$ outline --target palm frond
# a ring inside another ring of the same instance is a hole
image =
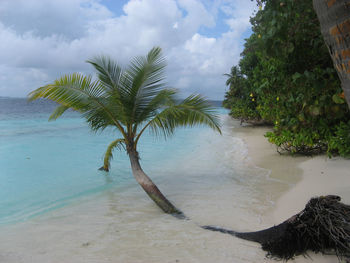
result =
[[[103,86],[107,88],[112,91],[116,91],[118,88],[120,80],[123,74],[122,68],[114,61],[110,58],[105,56],[99,56],[87,61],[86,62],[90,64],[96,69],[98,73],[97,75],[99,79],[103,84]]]
[[[59,117],[67,110],[71,107],[68,106],[63,105],[59,105],[50,116],[48,121],[55,120]]]
[[[190,127],[200,125],[205,125],[217,131],[221,134],[220,124],[219,117],[215,111],[214,107],[202,97],[199,95],[191,95],[179,104],[170,105],[160,112],[145,125],[138,135],[136,141],[136,143],[141,135],[148,126],[152,132],[157,135],[161,134],[165,137],[171,136],[177,127]]]
[[[104,158],[104,163],[103,167],[99,168],[104,170],[106,171],[109,171],[110,166],[110,162],[113,158],[113,150],[116,148],[120,150],[123,148],[125,148],[125,140],[123,139],[118,139],[110,143],[105,153]]]
[[[125,88],[129,91],[129,116],[131,117],[130,122],[139,122],[143,120],[140,116],[144,115],[143,111],[148,108],[149,104],[160,91],[165,88],[165,83],[163,83],[164,77],[164,71],[166,64],[164,59],[162,56],[160,47],[155,47],[148,53],[146,57],[137,57],[132,61],[127,73],[131,81],[129,82],[130,86]]]
[[[109,97],[109,102],[110,102],[108,106],[115,115],[119,115],[119,119],[124,125],[126,121],[124,117],[125,115],[125,99],[128,95],[124,89],[125,83],[128,83],[129,81],[124,71],[121,66],[117,64],[117,62],[108,57],[104,56],[99,56],[87,61],[87,63],[91,64],[96,70],[98,72],[97,75],[102,85],[106,88],[106,92]]]
[[[183,126],[190,126],[190,127],[198,125],[204,125],[208,126],[214,130],[218,131],[221,135],[220,122],[219,117],[215,109],[206,99],[199,95],[191,95],[178,105],[183,111],[182,118],[179,119],[179,124]]]
[[[54,83],[39,88],[31,92],[28,96],[30,101],[40,98],[44,98],[52,100],[58,103],[74,109],[80,111],[84,111],[87,105],[93,101],[97,101],[99,97],[103,96],[104,91],[102,87],[99,82],[93,81],[91,76],[84,76],[78,73],[74,73],[74,74],[62,76],[62,77],[54,81]]]
[[[61,108],[57,109],[52,118],[59,117],[66,106],[87,115],[91,117],[95,116],[95,111],[98,118],[91,118],[96,120],[103,115],[104,123],[100,123],[101,125],[95,125],[97,122],[89,122],[89,124],[97,129],[104,127],[103,124],[114,124],[125,136],[125,132],[118,120],[118,115],[117,117],[113,111],[113,114],[107,105],[108,99],[108,94],[106,94],[106,90],[103,86],[100,81],[93,81],[91,76],[84,76],[78,73],[75,73],[70,75],[66,75],[56,80],[51,84],[39,88],[30,93],[28,97],[30,101],[40,98],[50,99],[64,106]]]
[[[164,89],[160,91],[159,91],[156,96],[155,95],[149,103],[148,103],[147,107],[145,107],[138,117],[138,121],[141,122],[151,118],[158,114],[160,109],[167,107],[172,106],[176,104],[176,98],[177,90],[173,89]]]

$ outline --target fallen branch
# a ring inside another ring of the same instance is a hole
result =
[[[298,255],[307,255],[307,251],[312,251],[316,253],[333,254],[337,256],[339,260],[350,257],[350,206],[340,202],[341,197],[333,195],[329,195],[310,199],[302,211],[280,224],[264,230],[253,232],[238,232],[213,226],[203,226],[204,229],[226,233],[244,239],[260,243],[263,250],[267,251],[267,257],[276,259],[289,260]]]

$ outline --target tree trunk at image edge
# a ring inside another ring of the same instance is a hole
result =
[[[350,0],[313,0],[313,5],[319,19],[321,28],[321,31],[331,56],[341,82],[342,88],[344,91],[345,97],[350,109]]]
[[[131,164],[132,172],[136,180],[148,195],[158,206],[160,208],[166,213],[175,215],[177,217],[181,218],[185,218],[184,214],[179,210],[162,194],[158,188],[149,177],[145,174],[140,165],[139,160],[138,153],[135,151],[128,152]]]

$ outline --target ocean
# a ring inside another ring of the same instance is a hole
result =
[[[220,236],[219,242],[228,242],[229,238],[200,229],[198,225],[214,224],[244,230],[250,227],[263,227],[260,220],[273,204],[275,195],[269,190],[282,184],[269,179],[269,171],[255,166],[249,158],[245,143],[235,135],[234,127],[240,124],[232,120],[225,109],[217,107],[222,121],[223,136],[206,127],[179,128],[174,135],[166,140],[156,137],[146,132],[140,142],[139,149],[142,167],[171,201],[190,218],[190,222],[182,222],[161,212],[141,189],[132,176],[129,161],[126,153],[115,150],[109,173],[97,170],[103,164],[103,155],[109,143],[118,137],[118,132],[112,129],[97,133],[92,132],[78,113],[71,111],[55,121],[49,122],[48,118],[56,104],[44,100],[32,102],[16,98],[0,98],[0,229],[7,245],[6,255],[0,253],[9,262],[24,262],[29,254],[37,262],[46,262],[47,258],[31,244],[36,244],[49,256],[51,251],[59,262],[119,262],[116,257],[122,262],[144,262],[141,255],[147,255],[153,260],[145,262],[161,262],[167,254],[173,259],[181,258],[188,262],[208,262],[219,259],[219,262],[243,262],[247,258],[261,257],[261,252],[256,249],[246,255],[237,257],[235,253],[224,252],[226,246],[232,248],[236,241],[232,245],[212,243],[208,244],[203,240],[210,235]],[[91,248],[94,241],[96,245],[91,251],[99,260],[79,258],[81,246]],[[197,249],[212,245],[217,250],[205,256]],[[10,250],[19,243],[23,243],[20,251]],[[112,243],[114,248],[112,255],[105,252]],[[170,253],[174,246],[182,250],[174,254]],[[63,246],[52,250],[60,239]],[[104,252],[105,260],[97,256]]]

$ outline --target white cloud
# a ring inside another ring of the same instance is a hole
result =
[[[215,20],[212,14],[208,12],[204,6],[200,1],[196,0],[178,0],[178,4],[180,8],[184,9],[187,13],[181,23],[181,26],[184,32],[190,35],[197,31],[197,30],[200,26],[204,26],[211,27],[215,25]]]
[[[214,38],[210,38],[204,37],[196,33],[190,40],[186,41],[185,45],[185,49],[191,52],[192,53],[199,53],[204,55],[212,52],[212,50],[215,46],[216,42],[216,39]]]
[[[11,96],[13,97],[24,96],[30,91],[34,89],[49,83],[52,78],[45,70],[41,70],[36,68],[26,68],[14,67],[6,65],[0,65],[0,94],[4,96]],[[25,92],[23,95],[23,90]]]
[[[89,23],[92,22],[105,19],[112,16],[111,12],[97,1],[93,0],[14,0],[1,0],[0,5],[0,19],[3,24],[21,34],[28,32],[31,32],[35,35],[41,36],[62,35],[70,39],[83,36]]]
[[[241,34],[249,28],[249,17],[255,5],[251,1],[205,0],[131,0],[123,6],[124,15],[117,17],[98,0],[46,0],[0,0],[0,96],[24,96],[33,89],[55,79],[60,75],[78,71],[88,73],[91,67],[83,61],[95,55],[109,54],[122,63],[127,63],[132,56],[145,54],[154,45],[162,47],[168,60],[168,80],[171,86],[179,88],[186,95],[193,92],[199,92],[211,98],[222,99],[225,90],[223,73],[228,72],[231,66],[239,60]],[[218,19],[224,19],[228,25],[226,30],[219,35],[210,37],[205,35],[205,28],[215,28]]]

